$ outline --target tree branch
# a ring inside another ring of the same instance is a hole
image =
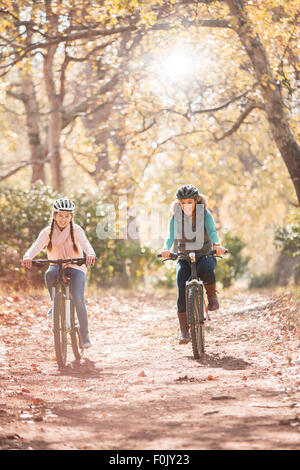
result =
[[[24,162],[20,165],[7,173],[7,174],[0,176],[0,182],[1,182],[20,171],[22,169],[30,165],[39,164],[48,162],[50,160],[47,158],[43,160],[33,160]]]
[[[246,90],[245,92],[230,99],[225,103],[216,107],[212,108],[208,108],[200,110],[192,111],[191,114],[193,115],[207,113],[212,113],[220,110],[225,108],[236,101],[246,96],[251,90]],[[254,84],[253,88],[255,86]]]
[[[217,143],[218,142],[233,134],[233,133],[237,131],[249,114],[255,109],[260,109],[265,110],[264,104],[260,103],[253,103],[248,106],[240,116],[233,126],[220,137],[216,137],[214,134],[214,139]]]

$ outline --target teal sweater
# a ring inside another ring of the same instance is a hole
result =
[[[213,217],[210,211],[209,210],[205,210],[204,221],[206,231],[208,236],[213,244],[215,243],[219,243],[218,235],[217,234]],[[175,229],[174,215],[170,220],[169,225],[168,236],[165,242],[163,250],[164,251],[170,250],[174,242],[174,237]]]

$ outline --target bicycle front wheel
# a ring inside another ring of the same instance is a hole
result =
[[[72,348],[75,359],[80,359],[81,355],[79,349],[80,341],[79,328],[77,324],[76,326],[75,307],[73,302],[71,299],[70,308],[70,321],[71,327],[70,331],[71,341]]]
[[[195,286],[191,286],[188,290],[187,307],[188,316],[190,327],[193,354],[195,359],[199,359],[201,354],[205,352],[205,333],[204,329],[203,292],[201,288],[200,292]]]
[[[54,334],[54,342],[56,358],[57,363],[59,367],[63,367],[66,365],[67,357],[67,338],[66,323],[65,304],[65,300],[63,295],[61,292],[57,292],[54,302],[53,322],[54,322],[53,328]]]

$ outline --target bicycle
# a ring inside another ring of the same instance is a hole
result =
[[[188,253],[189,258],[187,259],[191,265],[191,275],[186,282],[186,305],[187,319],[191,334],[192,348],[194,358],[198,360],[205,351],[205,323],[209,318],[208,311],[204,296],[204,283],[198,278],[196,266],[197,259],[196,258],[196,253],[192,251]],[[174,253],[170,252],[170,257],[163,260],[165,261],[172,260],[177,260],[179,253]],[[210,257],[217,257],[222,258],[222,256],[216,256],[216,250],[212,250],[208,254],[203,256]],[[157,256],[161,258],[161,255]]]
[[[76,264],[79,266],[86,263],[86,257],[82,258],[74,258],[54,260],[46,259],[39,259],[31,261],[33,266],[37,266],[45,264],[54,264],[58,265],[58,276],[54,287],[52,287],[52,299],[51,303],[52,307],[52,329],[54,336],[54,345],[57,363],[59,368],[65,367],[67,362],[67,335],[70,334],[72,348],[75,359],[80,359],[82,356],[82,351],[80,339],[79,328],[75,315],[75,308],[70,289],[70,276],[66,274],[65,269],[63,265],[67,263]]]

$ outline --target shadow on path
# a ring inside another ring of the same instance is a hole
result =
[[[252,364],[248,362],[241,358],[236,357],[232,356],[225,356],[221,357],[217,354],[211,354],[205,353],[199,358],[201,359],[195,360],[192,356],[188,356],[189,359],[193,359],[198,363],[203,365],[207,365],[214,368],[221,368],[225,370],[242,370],[246,368]]]

